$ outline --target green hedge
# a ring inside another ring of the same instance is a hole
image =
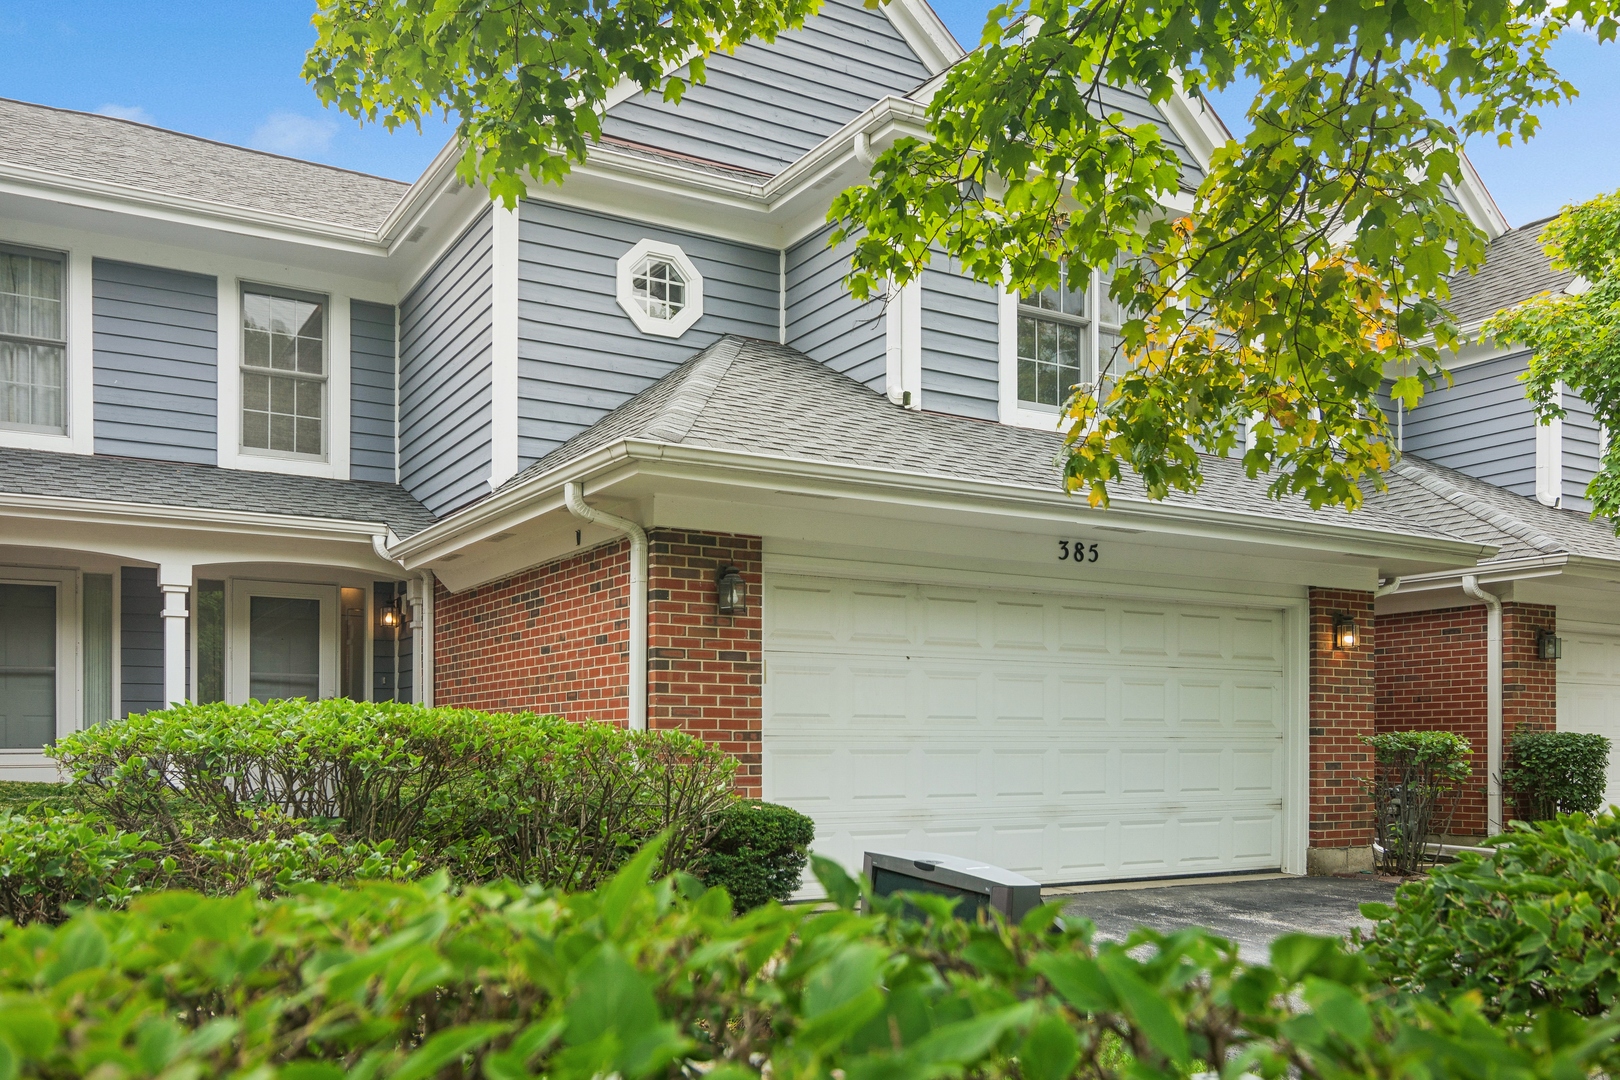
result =
[[[137,898],[126,912],[80,914],[63,926],[0,927],[0,1077],[256,1077],[296,1080],[548,1077],[553,1080],[703,1076],[709,1080],[929,1078],[1167,1080],[1217,1068],[1223,1077],[1573,1080],[1616,1065],[1611,1027],[1568,1017],[1523,1033],[1487,1025],[1466,1006],[1399,1010],[1374,993],[1364,964],[1334,940],[1287,936],[1274,945],[1271,967],[1239,964],[1235,945],[1192,930],[1167,936],[1143,930],[1121,943],[1098,943],[1084,920],[1053,925],[1059,905],[1046,906],[1017,926],[953,920],[942,897],[912,897],[932,918],[926,925],[899,918],[899,898],[880,901],[871,917],[850,909],[858,887],[834,867],[818,868],[837,911],[768,905],[736,918],[727,895],[685,878],[645,883],[661,854],[650,849],[598,891],[568,896],[504,883],[453,895],[440,879],[418,885],[312,886],[276,901],[170,892]]]
[[[1529,822],[1551,820],[1561,813],[1594,813],[1601,809],[1608,778],[1610,741],[1602,735],[1573,732],[1541,731],[1521,728],[1515,732],[1509,744],[1509,765],[1502,772],[1503,785],[1511,792],[1517,814]]]
[[[708,886],[726,888],[739,912],[757,907],[771,900],[788,898],[799,888],[815,832],[814,822],[806,815],[782,805],[758,802],[738,802],[717,814],[715,829],[692,872]]]
[[[316,838],[329,832],[343,843],[411,847],[464,882],[507,876],[551,886],[583,890],[602,882],[654,835],[668,834],[660,872],[693,865],[712,831],[715,814],[732,802],[733,758],[679,732],[630,732],[607,724],[570,723],[563,718],[333,699],[225,705],[185,705],[94,727],[65,738],[51,751],[71,778],[75,801],[121,828],[173,846],[204,836],[266,842],[300,832]],[[265,832],[266,814],[293,825]]]
[[[1455,864],[1437,866],[1427,877],[1401,885],[1392,905],[1363,905],[1363,914],[1377,920],[1363,952],[1380,976],[1402,991],[1437,1000],[1477,992],[1487,1016],[1521,1018],[1551,1006],[1592,1017],[1612,1012],[1620,1003],[1620,822],[1611,811],[1597,816],[1567,815],[1531,826],[1522,824],[1492,840],[1494,855],[1462,854]]]
[[[1362,739],[1374,751],[1374,775],[1364,786],[1375,813],[1375,834],[1383,853],[1380,864],[1387,873],[1414,874],[1425,861],[1427,844],[1432,834],[1449,831],[1450,813],[1456,807],[1453,797],[1471,776],[1471,747],[1467,740],[1453,732],[1414,730],[1377,734]]]

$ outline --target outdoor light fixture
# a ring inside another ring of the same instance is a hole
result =
[[[1538,657],[1543,660],[1557,660],[1562,658],[1562,640],[1553,631],[1544,629],[1538,631],[1536,639]]]
[[[1333,616],[1333,636],[1335,648],[1339,650],[1350,650],[1355,648],[1359,640],[1357,626],[1352,616],[1340,613]]]
[[[400,624],[400,612],[397,600],[393,600],[379,609],[379,624],[386,629],[394,629]]]
[[[719,570],[717,576],[717,609],[719,614],[730,616],[746,613],[747,586],[740,570],[733,565],[726,565]]]

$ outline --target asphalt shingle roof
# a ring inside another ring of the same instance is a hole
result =
[[[1406,482],[1402,485],[1391,484],[1390,491],[1368,501],[1381,503],[1388,512],[1405,515],[1426,514],[1437,528],[1457,537],[1498,546],[1498,553],[1481,564],[1542,555],[1573,555],[1592,558],[1620,560],[1620,541],[1610,524],[1579,511],[1546,506],[1535,500],[1409,455],[1396,464],[1392,475]]]
[[[1573,272],[1553,270],[1540,242],[1541,234],[1552,218],[1546,218],[1504,233],[1490,243],[1485,264],[1475,273],[1452,278],[1450,308],[1459,326],[1471,329],[1496,312],[1547,291],[1560,292],[1574,279]]]
[[[394,484],[303,477],[100,455],[68,454],[0,447],[0,493],[73,498],[142,505],[269,514],[389,525],[398,536],[407,536],[433,524],[434,516],[404,489]]]
[[[630,439],[1054,491],[1060,490],[1062,435],[966,418],[904,409],[840,373],[788,347],[754,339],[727,337],[700,353],[623,406],[508,481],[508,488],[618,441]],[[1238,460],[1208,456],[1204,461],[1205,484],[1197,493],[1171,493],[1168,504],[1274,519],[1342,525],[1419,537],[1452,538],[1453,534],[1430,525],[1428,512],[1412,510],[1436,499],[1397,475],[1390,484],[1407,496],[1403,503],[1366,505],[1352,515],[1336,510],[1313,511],[1302,499],[1269,499],[1265,479],[1250,480]],[[1133,476],[1114,486],[1115,500],[1146,500],[1143,486]]]
[[[175,195],[241,209],[274,213],[318,223],[376,231],[410,187],[401,182],[225,144],[125,120],[0,98],[0,161],[154,194]]]

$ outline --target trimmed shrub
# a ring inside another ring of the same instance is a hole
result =
[[[0,781],[0,810],[19,812],[51,811],[71,808],[65,784],[48,782]]]
[[[816,827],[810,817],[783,805],[760,802],[737,802],[719,813],[709,843],[692,872],[710,887],[725,887],[739,913],[775,900],[784,900],[799,888]]]
[[[1449,824],[1450,814],[1440,817],[1444,804],[1471,775],[1471,747],[1466,739],[1447,731],[1403,731],[1364,737],[1363,741],[1374,750],[1374,776],[1366,788],[1375,811],[1376,836],[1382,852],[1381,865],[1387,873],[1414,874],[1425,860],[1426,844],[1440,823],[1442,832]]]
[[[1455,864],[1436,866],[1426,878],[1402,884],[1392,905],[1368,904],[1361,911],[1377,921],[1362,950],[1379,975],[1400,990],[1431,999],[1450,999],[1463,992],[1478,992],[1487,1016],[1521,1019],[1548,1006],[1599,1017],[1620,1005],[1620,822],[1611,810],[1595,817],[1578,814],[1532,825],[1517,823],[1507,834],[1493,839],[1494,855],[1462,854]]]
[[[346,850],[358,841],[376,848],[353,848],[361,865],[386,842],[410,847],[463,882],[506,877],[572,889],[589,889],[609,877],[655,835],[668,834],[660,872],[692,867],[707,842],[717,813],[732,802],[733,757],[681,732],[633,732],[605,724],[569,722],[559,717],[330,699],[181,706],[87,729],[62,740],[52,751],[69,775],[77,802],[127,831],[146,833],[167,848],[206,837],[263,843],[297,834],[318,838],[327,833]],[[303,855],[315,858],[309,842],[301,841]],[[278,822],[268,837],[265,822]]]
[[[391,1078],[547,1076],[553,1080],[671,1077],[980,1077],[988,1080],[1189,1076],[1219,1061],[1223,1075],[1472,1079],[1495,1072],[1531,1078],[1579,1077],[1613,1065],[1617,1054],[1604,1026],[1568,1017],[1527,1034],[1489,1027],[1463,1008],[1400,1012],[1370,992],[1365,965],[1334,940],[1288,936],[1274,945],[1272,967],[1240,964],[1236,946],[1193,929],[1168,936],[1143,930],[1121,943],[1098,943],[1082,919],[1051,928],[1060,906],[1048,905],[1017,926],[951,919],[941,897],[912,898],[933,917],[925,924],[902,919],[899,898],[882,900],[871,917],[849,910],[859,886],[833,868],[822,880],[844,908],[825,912],[768,905],[737,919],[725,894],[686,880],[645,883],[661,853],[648,850],[598,892],[568,896],[505,884],[449,895],[440,880],[420,885],[315,886],[276,901],[163,893],[139,898],[127,912],[83,914],[61,927],[0,927],[0,1074],[32,1076]]]
[[[1502,772],[1503,784],[1511,792],[1518,815],[1529,821],[1553,820],[1560,813],[1595,813],[1601,809],[1607,782],[1610,741],[1602,735],[1575,732],[1545,731],[1521,728],[1514,733],[1509,745],[1509,766]]]
[[[117,905],[127,901],[158,868],[156,856],[158,846],[139,834],[121,832],[106,823],[74,813],[18,814],[0,809],[0,916],[18,923],[61,921],[69,905],[102,902]]]

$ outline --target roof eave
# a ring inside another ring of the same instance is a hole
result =
[[[292,515],[180,507],[169,505],[69,497],[0,493],[0,517],[26,513],[29,518],[144,527],[162,527],[257,535],[272,534],[288,538],[339,540],[371,543],[371,537],[392,535],[391,525],[381,521],[333,519]]]
[[[798,484],[812,494],[868,495],[890,504],[898,500],[1072,522],[1079,505],[1065,492],[1017,485],[647,441],[623,438],[535,476],[443,520],[389,548],[389,554],[411,566],[423,565],[509,527],[514,521],[534,516],[567,481],[587,479],[611,467],[635,465],[724,475],[726,482],[780,491]],[[1218,511],[1147,500],[1115,498],[1107,512],[1109,526],[1139,526],[1151,531],[1201,534],[1320,552],[1370,555],[1370,549],[1429,561],[1471,563],[1495,554],[1498,549],[1489,544],[1368,529],[1340,523],[1313,523],[1236,511]]]

